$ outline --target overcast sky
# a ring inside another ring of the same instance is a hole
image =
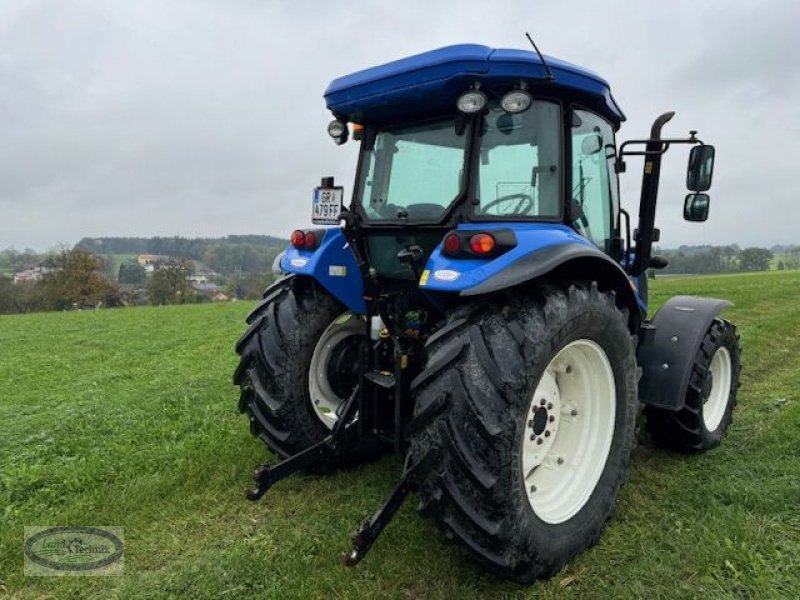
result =
[[[800,161],[800,33],[800,3],[789,1],[646,2],[638,1],[482,1],[326,2],[233,0],[39,1],[6,0],[0,4],[0,247],[47,249],[59,242],[76,243],[82,236],[216,236],[235,233],[286,234],[309,221],[309,193],[323,175],[332,175],[351,192],[357,144],[336,147],[324,131],[330,118],[321,95],[332,77],[455,42],[526,48],[525,30],[531,31],[544,53],[589,67],[610,81],[615,97],[628,116],[617,141],[645,135],[654,117],[666,110],[678,111],[664,133],[678,136],[697,128],[702,139],[718,147],[710,220],[704,224],[685,223],[681,218],[687,150],[672,148],[665,159],[658,216],[663,245],[736,242],[742,244],[800,243]],[[623,181],[624,205],[636,209],[641,169],[632,159]]]

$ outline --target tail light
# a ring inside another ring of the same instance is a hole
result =
[[[307,249],[314,249],[318,246],[318,242],[316,234],[312,231],[305,232],[304,241],[304,247]]]
[[[297,230],[293,231],[290,237],[290,242],[292,246],[298,249],[313,250],[318,248],[325,234],[325,229],[319,230],[309,230],[305,231],[301,230]]]
[[[514,231],[510,229],[495,229],[490,232],[459,231],[455,230],[446,234],[442,243],[442,253],[446,256],[453,258],[471,259],[480,258],[494,258],[517,246],[517,240]]]
[[[444,238],[443,247],[446,254],[453,256],[457,255],[461,250],[461,241],[459,237],[455,232],[451,232]]]
[[[300,230],[296,230],[291,233],[290,240],[291,244],[296,248],[303,248],[305,244],[305,233]]]
[[[496,246],[496,242],[493,236],[487,233],[480,233],[473,235],[470,239],[470,250],[476,254],[485,255],[492,253]]]

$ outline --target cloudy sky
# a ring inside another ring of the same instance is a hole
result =
[[[559,0],[433,2],[429,0],[339,2],[254,0],[120,0],[6,0],[0,4],[0,247],[47,249],[60,242],[73,243],[84,236],[125,235],[217,236],[233,233],[286,234],[308,220],[310,191],[323,175],[333,175],[350,190],[357,147],[352,143],[336,148],[324,131],[330,118],[321,96],[331,77],[448,44],[470,42],[492,46],[525,48],[524,30],[531,31],[544,52],[588,67],[606,77],[628,118],[618,140],[645,135],[653,118],[665,110],[678,111],[665,133],[679,135],[698,128],[701,138],[718,146],[711,216],[706,224],[688,224],[681,220],[686,149],[671,149],[665,161],[658,217],[664,246],[686,243],[800,244],[800,155],[796,148],[800,139],[800,3],[789,1],[619,1]],[[632,161],[622,183],[626,206],[636,208],[641,167]]]

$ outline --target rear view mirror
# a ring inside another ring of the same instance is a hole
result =
[[[686,195],[684,206],[684,219],[693,222],[703,222],[707,220],[709,211],[710,199],[709,194],[699,193],[695,193]]]
[[[703,192],[709,190],[711,186],[715,156],[715,147],[708,145],[699,145],[693,147],[690,153],[687,171],[687,179],[686,184],[688,189],[695,192]]]
[[[581,151],[584,156],[587,156],[595,154],[601,150],[603,146],[603,140],[600,134],[592,134],[583,138],[581,145]]]

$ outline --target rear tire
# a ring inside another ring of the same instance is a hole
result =
[[[335,418],[335,408],[346,399],[334,394],[332,388],[338,390],[341,395],[349,395],[338,381],[329,386],[324,375],[328,372],[328,365],[317,365],[310,378],[310,368],[320,356],[330,361],[330,345],[344,342],[341,338],[356,335],[350,326],[361,317],[347,311],[336,299],[310,279],[288,276],[278,281],[264,293],[264,299],[247,317],[249,328],[235,346],[241,360],[234,374],[234,383],[240,386],[239,410],[249,416],[251,433],[262,440],[279,458],[284,459],[320,441],[329,434]],[[380,449],[375,440],[360,440],[335,455],[327,455],[312,471],[321,472],[358,463],[380,456]],[[316,402],[312,402],[310,388],[314,391]],[[339,329],[337,338],[337,323],[346,329]],[[327,334],[334,330],[333,338]]]
[[[634,341],[628,328],[626,312],[616,306],[613,294],[599,291],[595,283],[572,285],[567,291],[550,287],[530,296],[500,297],[457,313],[428,342],[428,364],[411,386],[416,399],[415,416],[433,415],[426,424],[418,426],[411,440],[412,459],[425,461],[419,483],[420,513],[433,518],[447,539],[456,541],[467,554],[501,577],[524,583],[551,576],[576,554],[595,543],[612,512],[634,441],[638,377]],[[536,458],[536,447],[548,450]]]
[[[685,452],[702,452],[719,446],[724,435],[732,421],[732,413],[736,403],[741,365],[739,338],[734,325],[725,319],[716,318],[706,333],[696,355],[684,406],[680,411],[672,411],[646,406],[644,410],[646,419],[646,428],[652,440],[659,446]]]

